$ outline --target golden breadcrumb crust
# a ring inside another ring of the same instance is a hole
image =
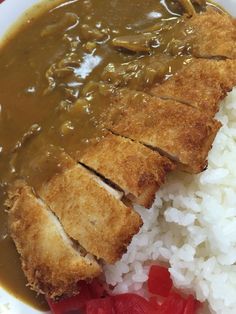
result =
[[[186,18],[183,22],[182,31],[183,37],[179,39],[182,40],[182,43],[189,44],[191,48],[191,52],[194,56],[199,57],[207,58],[212,57],[224,57],[234,59],[236,58],[236,24],[234,19],[230,15],[211,8],[208,8],[206,12],[194,15],[191,19]]]
[[[54,298],[64,295],[69,296],[78,292],[78,281],[99,276],[101,272],[101,268],[94,258],[80,254],[71,241],[64,233],[62,228],[56,218],[48,209],[45,204],[34,195],[31,188],[23,183],[19,183],[16,189],[12,192],[9,201],[12,205],[9,211],[9,230],[21,258],[22,268],[28,280],[30,287],[37,292],[45,294],[47,297]]]
[[[104,177],[117,185],[127,194],[130,199],[139,204],[146,207],[150,207],[154,200],[156,192],[165,181],[166,173],[174,169],[174,165],[171,161],[141,144],[119,136],[110,133],[96,144],[88,148],[88,149],[82,157],[80,161],[87,166],[91,168]]]
[[[214,116],[219,109],[220,100],[224,99],[227,94],[236,84],[236,60],[226,60],[222,61],[201,59],[193,59],[190,63],[185,66],[171,78],[161,85],[156,85],[150,90],[151,94],[161,97],[176,100],[193,106],[212,117]]]
[[[126,91],[125,96],[119,97],[118,104],[115,110],[108,116],[107,127],[115,133],[138,141],[157,149],[180,164],[180,168],[191,173],[197,173],[202,171],[206,165],[206,160],[208,153],[211,148],[214,139],[221,125],[218,121],[214,120],[203,113],[196,109],[178,102],[170,100],[163,100],[159,98],[150,96],[146,94],[136,92]]]
[[[133,236],[139,231],[142,221],[140,217],[133,209],[126,207],[123,203],[104,188],[104,183],[99,182],[99,178],[80,165],[77,165],[52,178],[48,183],[44,184],[39,194],[58,217],[65,230],[70,237],[76,240],[90,253],[94,255],[98,258],[102,258],[108,263],[113,263],[117,261],[126,250]]]

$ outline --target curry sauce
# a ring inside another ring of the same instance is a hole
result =
[[[99,141],[104,135],[103,119],[110,105],[110,98],[117,89],[123,87],[142,91],[157,82],[163,82],[191,59],[191,45],[184,46],[177,38],[181,28],[183,8],[177,1],[162,1],[152,0],[146,1],[75,0],[66,2],[61,1],[47,12],[41,12],[24,21],[19,29],[2,47],[0,53],[0,209],[0,278],[1,284],[15,295],[38,307],[42,307],[42,303],[26,286],[26,281],[20,268],[19,260],[14,246],[8,235],[7,226],[7,216],[4,206],[6,188],[17,178],[23,178],[36,189],[61,168],[59,155],[63,150],[76,159],[80,158],[87,147]],[[205,8],[196,6],[196,11]]]

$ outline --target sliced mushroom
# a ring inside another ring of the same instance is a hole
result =
[[[179,0],[180,3],[188,15],[191,16],[195,15],[196,13],[195,9],[191,0]],[[199,1],[202,2],[201,0]]]
[[[148,52],[151,50],[152,46],[152,42],[156,39],[157,35],[156,34],[146,33],[148,34],[143,34],[128,36],[122,36],[114,38],[112,42],[112,45],[117,48],[122,48],[129,51],[136,52]]]

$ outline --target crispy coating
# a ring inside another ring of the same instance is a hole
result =
[[[229,15],[211,8],[208,8],[207,11],[200,14],[193,15],[192,18],[188,19],[187,18],[183,21],[182,32],[183,36],[179,39],[186,44],[190,44],[192,54],[197,57],[202,57],[206,58],[211,57],[224,57],[234,59],[236,58],[236,23],[234,19]]]
[[[150,207],[154,200],[156,192],[165,181],[166,173],[174,169],[174,165],[171,161],[141,144],[119,136],[109,133],[108,135],[95,145],[90,147],[82,157],[80,161],[87,166],[91,168],[104,177],[114,183],[122,189],[132,201],[146,207]]]
[[[10,197],[9,201],[12,205],[9,211],[9,229],[21,258],[22,268],[28,280],[30,287],[37,292],[45,294],[48,297],[53,298],[66,295],[69,296],[78,292],[78,281],[84,279],[96,277],[101,274],[101,267],[92,256],[86,255],[77,248],[65,233],[57,219],[41,200],[36,197],[30,187],[23,183],[19,183]]]
[[[142,223],[140,216],[132,209],[124,205],[124,203],[115,197],[113,189],[107,186],[96,176],[79,164],[52,178],[48,183],[44,185],[39,193],[52,210],[58,217],[68,235],[79,242],[86,250],[98,258],[102,258],[108,263],[114,263],[120,258],[125,251],[132,238],[139,230]]]
[[[194,108],[171,100],[164,100],[135,92],[127,92],[125,97],[119,99],[121,103],[116,111],[109,115],[109,121],[107,121],[107,127],[117,134],[136,140],[154,148],[163,153],[172,159],[177,161],[181,169],[193,173],[197,173],[205,169],[207,156],[217,132],[221,125],[218,121],[213,120]]]
[[[193,106],[204,112],[210,116],[213,117],[219,109],[219,103],[236,84],[236,60],[226,60],[222,61],[201,59],[193,59],[190,63],[186,65],[171,78],[161,85],[156,85],[150,90],[150,94],[169,99],[173,99]]]

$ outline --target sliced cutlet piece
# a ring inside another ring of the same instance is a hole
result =
[[[55,176],[48,182],[44,184],[39,192],[40,195],[59,219],[67,234],[73,239],[78,241],[87,251],[108,263],[114,263],[120,258],[125,251],[132,238],[139,230],[142,224],[140,216],[132,209],[128,207],[120,200],[121,194],[106,184],[101,179],[79,164]]]
[[[146,207],[150,207],[154,200],[156,192],[164,182],[167,173],[175,168],[174,164],[168,159],[141,144],[111,133],[108,133],[105,137],[96,144],[92,146],[90,146],[82,157],[80,161],[81,162],[122,189],[128,198],[132,201]]]
[[[223,57],[232,59],[236,59],[236,23],[234,18],[228,14],[218,10],[209,7],[206,11],[199,14],[194,15],[190,18],[184,19],[180,31],[182,35],[178,38],[181,42],[181,43],[191,47],[191,52],[194,56],[199,57],[207,58],[216,57]]]
[[[54,215],[40,199],[36,197],[32,189],[23,182],[19,182],[11,193],[8,203],[12,205],[9,210],[9,230],[20,256],[23,270],[28,280],[30,287],[38,293],[42,293],[51,298],[62,296],[69,296],[78,292],[78,281],[93,278],[99,276],[101,272],[101,267],[93,257],[71,241],[65,233],[58,220]]]
[[[236,84],[236,60],[225,60],[221,61],[202,59],[193,59],[190,63],[185,66],[171,78],[162,84],[154,86],[150,91],[151,94],[157,96],[168,99],[172,99],[191,105],[204,112],[210,116],[213,117],[219,109],[220,102]]]
[[[207,156],[217,132],[221,125],[218,121],[214,120],[193,107],[187,106],[181,103],[170,100],[163,100],[159,98],[150,96],[146,94],[130,91],[119,98],[119,102],[115,105],[116,109],[110,114],[106,125],[112,132],[132,139],[158,150],[162,154],[164,154],[172,160],[176,161],[182,170],[192,173],[198,173],[202,171],[207,164],[206,160]]]

